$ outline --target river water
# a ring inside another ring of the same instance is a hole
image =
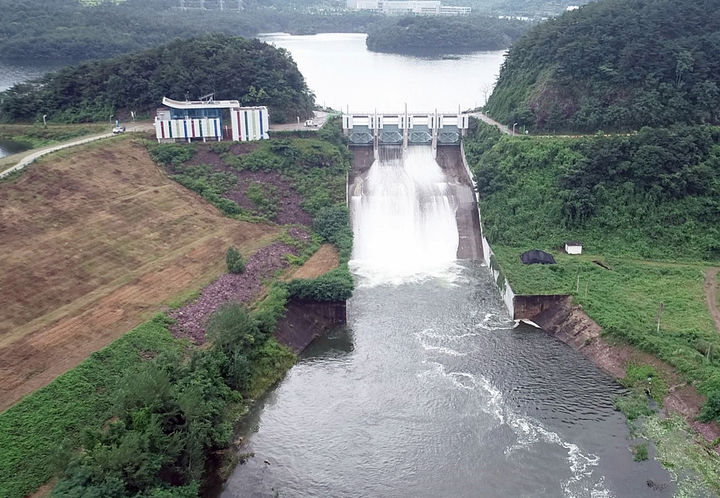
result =
[[[405,152],[400,149],[383,149],[367,174],[352,186],[350,201],[355,239],[352,267],[358,287],[348,305],[348,325],[314,346],[274,391],[258,403],[242,429],[247,435],[243,452],[253,455],[235,470],[222,491],[222,496],[355,497],[646,497],[671,496],[674,489],[665,471],[655,462],[633,463],[624,417],[613,409],[612,397],[622,393],[622,388],[578,353],[538,329],[516,325],[508,315],[486,267],[476,262],[456,261],[458,230],[445,179],[429,148],[414,147]],[[649,479],[667,486],[658,491],[647,486]]]
[[[437,109],[441,111],[457,111],[459,105],[463,110],[483,105],[486,97],[494,84],[504,57],[504,51],[481,52],[461,55],[456,59],[424,58],[370,52],[365,48],[365,34],[324,34],[305,36],[297,36],[282,34],[270,34],[259,37],[265,41],[289,50],[312,91],[316,93],[316,102],[321,105],[354,112],[368,112],[374,110],[389,112],[403,110],[406,103],[411,110],[427,111]]]

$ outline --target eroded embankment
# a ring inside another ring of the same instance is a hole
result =
[[[661,372],[670,386],[669,392],[663,402],[666,412],[681,414],[691,426],[709,442],[715,441],[720,435],[720,428],[716,422],[704,423],[696,420],[704,399],[693,386],[683,381],[671,366],[648,353],[642,352],[627,344],[613,344],[603,339],[601,327],[594,321],[578,306],[573,306],[571,295],[537,296],[515,296],[515,319],[524,319],[531,320],[547,332],[580,352],[609,374],[619,379],[624,378],[627,366],[631,364],[644,364],[651,365]]]
[[[437,149],[436,161],[445,174],[449,191],[448,194],[451,200],[456,207],[456,217],[459,240],[457,252],[457,258],[463,260],[479,260],[483,258],[480,221],[472,182],[465,170],[460,146],[442,146]],[[352,188],[357,179],[365,177],[375,161],[375,155],[372,147],[356,147],[352,149],[354,157],[351,171],[348,180],[348,188]]]

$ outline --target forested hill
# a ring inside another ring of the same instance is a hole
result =
[[[213,93],[216,99],[237,99],[248,105],[268,105],[272,119],[277,121],[309,116],[314,104],[314,99],[296,65],[287,52],[259,41],[223,35],[213,35],[206,37],[174,42],[160,47],[105,61],[85,63],[50,74],[34,82],[19,84],[0,94],[0,121],[24,121],[37,119],[45,113],[51,121],[76,122],[103,120],[131,110],[140,113],[154,110],[162,101],[163,96],[183,100]]]
[[[600,0],[536,26],[513,45],[502,68],[496,88],[487,105],[487,113],[504,123],[518,123],[539,131],[564,131],[631,130],[646,126],[664,126],[672,124],[720,123],[720,0]]]
[[[22,0],[0,0],[0,60],[29,64],[48,63],[59,64],[106,58],[160,45],[177,38],[189,38],[214,33],[222,33],[239,36],[254,36],[260,32],[288,32],[296,34],[323,32],[365,32],[367,25],[381,17],[377,14],[366,11],[358,12],[330,11],[308,5],[297,5],[289,1],[243,0],[244,10],[194,9],[178,10],[179,0]],[[199,5],[199,0],[186,0],[186,4]],[[237,0],[225,0],[226,5],[237,4]]]
[[[477,16],[463,17],[445,17],[409,16],[400,18],[390,17],[384,22],[375,24],[369,31],[366,43],[369,50],[380,52],[429,55],[461,53],[474,51],[506,49],[513,41],[521,36],[530,26],[528,22]]]

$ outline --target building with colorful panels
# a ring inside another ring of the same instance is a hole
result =
[[[235,141],[248,141],[268,139],[269,115],[267,108],[263,106],[253,107],[242,107],[237,100],[216,101],[211,99],[195,101],[177,101],[165,97],[162,104],[166,106],[157,110],[155,121],[156,135],[158,142],[165,142],[220,141],[229,139]],[[230,127],[225,124],[229,119]]]

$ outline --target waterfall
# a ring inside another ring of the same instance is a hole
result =
[[[352,265],[354,272],[368,283],[398,283],[446,274],[454,266],[459,239],[455,215],[456,202],[449,192],[445,175],[435,160],[430,147],[413,146],[404,150],[400,147],[379,147],[378,157],[364,177],[356,179],[351,198],[351,207],[354,236],[354,247]]]

